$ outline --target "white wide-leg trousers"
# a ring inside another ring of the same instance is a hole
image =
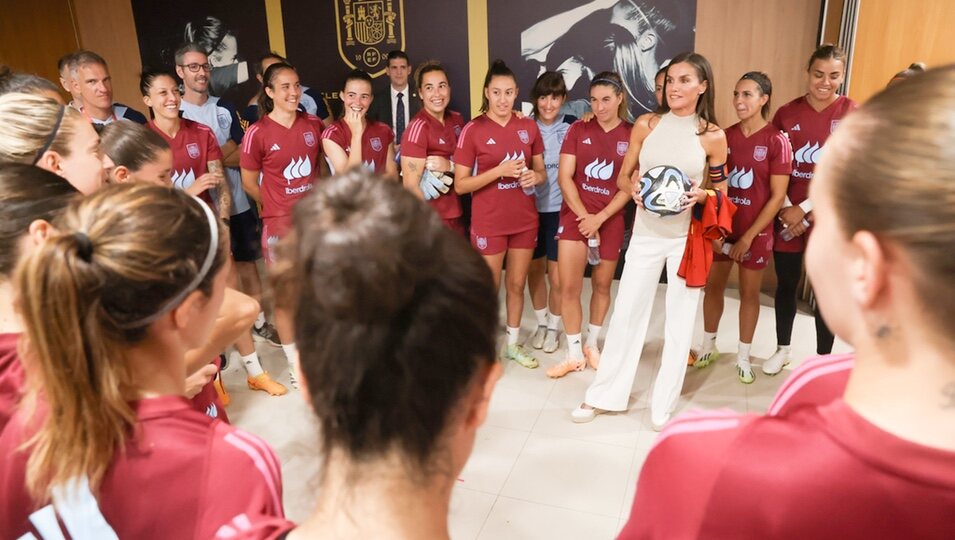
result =
[[[686,237],[662,238],[635,235],[631,239],[598,370],[594,380],[586,392],[585,403],[599,409],[615,411],[626,410],[644,345],[658,283],[665,262],[667,269],[665,336],[661,365],[652,389],[650,404],[652,414],[661,415],[672,411],[680,395],[684,379],[701,289],[687,287],[684,279],[676,276],[685,249]]]

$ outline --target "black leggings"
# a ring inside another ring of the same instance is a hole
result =
[[[775,309],[777,344],[781,346],[791,345],[792,330],[797,308],[797,292],[799,280],[801,276],[804,253],[789,253],[774,251],[775,270],[777,278],[777,287],[775,295]],[[833,346],[834,337],[821,315],[815,302],[812,307],[815,320],[817,343],[817,354],[830,354]]]

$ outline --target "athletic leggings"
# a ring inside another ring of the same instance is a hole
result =
[[[775,309],[777,344],[781,346],[791,345],[792,330],[797,308],[797,289],[802,270],[804,253],[791,253],[774,251],[775,270],[777,278],[777,287],[775,295]],[[813,312],[815,321],[817,344],[817,355],[830,354],[833,346],[834,337],[822,317],[817,304],[813,301]]]

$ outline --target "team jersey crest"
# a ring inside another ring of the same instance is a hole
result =
[[[383,147],[381,139],[378,137],[371,137],[370,140],[370,145],[372,149],[376,152],[381,151]]]
[[[221,109],[217,111],[217,122],[221,130],[228,130],[231,126],[232,121],[231,116],[227,110]]]
[[[476,238],[476,242],[478,249],[482,250],[486,249],[488,245],[487,238],[482,236],[479,236]]]
[[[616,151],[619,156],[624,156],[629,148],[629,141],[617,141]]]
[[[529,144],[529,135],[527,130],[518,130],[517,133],[520,140],[525,144]]]
[[[197,143],[188,143],[186,146],[188,154],[190,158],[195,159],[200,156],[200,151],[199,147]]]
[[[305,144],[310,147],[314,147],[316,142],[315,135],[313,131],[308,131],[303,134]]]
[[[768,147],[764,146],[755,146],[754,148],[753,159],[756,161],[761,162],[765,160],[768,154]]]
[[[838,126],[841,120],[832,120],[830,126],[830,133],[834,132]]]

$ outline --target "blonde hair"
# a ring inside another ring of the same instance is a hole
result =
[[[0,96],[0,160],[28,164],[35,164],[45,150],[52,150],[64,157],[68,157],[70,153],[68,145],[75,133],[78,122],[86,122],[82,115],[73,108],[64,106],[52,99],[24,93],[11,93]],[[58,126],[56,120],[61,117]]]
[[[125,353],[127,348],[145,338],[150,319],[174,305],[197,277],[211,249],[212,233],[203,204],[181,191],[141,183],[110,185],[70,205],[55,223],[55,233],[18,264],[14,281],[27,338],[23,356],[36,368],[36,376],[28,380],[28,408],[37,403],[40,392],[48,411],[25,446],[30,452],[26,477],[28,490],[36,501],[47,501],[51,488],[76,477],[86,477],[96,490],[118,451],[132,433],[137,419],[129,401],[136,398],[135,384]],[[213,278],[225,260],[220,242],[212,264],[195,289],[211,295]]]
[[[955,115],[955,64],[899,82],[885,89],[847,117],[826,145],[827,151],[822,167],[831,187],[839,222],[848,237],[864,229],[900,247],[913,261],[915,289],[924,306],[941,328],[948,329],[955,314],[955,285],[951,282],[955,271],[955,157]]]

